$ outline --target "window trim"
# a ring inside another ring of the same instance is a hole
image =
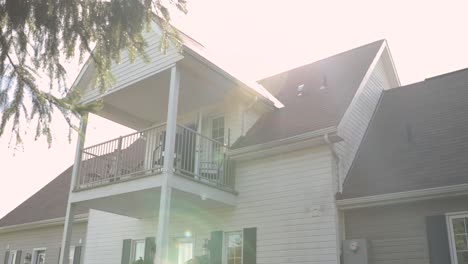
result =
[[[222,262],[223,264],[227,264],[228,263],[227,254],[227,245],[229,234],[240,234],[241,236],[241,264],[243,264],[243,258],[244,254],[243,249],[244,240],[243,242],[244,237],[243,230],[235,230],[233,231],[227,231],[223,232],[223,237],[222,254],[222,258],[223,258]]]
[[[9,253],[8,264],[15,264],[18,250],[17,249],[11,250],[13,249],[9,249]],[[15,259],[12,259],[13,254],[15,255]]]
[[[196,242],[194,238],[192,237],[188,237],[183,236],[179,237],[176,237],[175,240],[176,243],[181,243],[192,244],[192,258],[196,257],[195,252],[196,247],[195,242]],[[179,254],[179,250],[177,250],[177,264],[178,262]]]
[[[453,219],[462,218],[468,218],[468,211],[461,211],[463,212],[458,212],[446,213],[446,221],[448,234],[450,253],[451,257],[451,261],[453,264],[457,264],[458,262],[456,248],[455,244],[455,240],[452,221]]]
[[[217,113],[219,114],[214,114],[209,116],[209,128],[210,136],[213,140],[214,139],[213,134],[213,124],[214,120],[222,117],[223,119],[223,142],[221,142],[223,145],[226,144],[226,115],[223,113]]]
[[[37,252],[40,251],[44,251],[44,261],[46,258],[46,254],[47,248],[45,247],[42,247],[38,248],[33,248],[32,253],[31,263],[34,264],[35,264],[35,263],[37,256]]]
[[[146,239],[132,239],[131,248],[130,263],[134,263],[136,260],[135,261],[136,249],[136,245],[138,242],[142,242],[143,243],[143,247],[145,250],[146,244]],[[143,258],[144,260],[144,255]]]

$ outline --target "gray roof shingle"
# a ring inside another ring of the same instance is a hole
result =
[[[0,220],[0,227],[15,225],[51,219],[65,217],[69,190],[71,178],[72,167],[70,167],[40,190],[13,210],[1,219]],[[77,208],[77,214],[87,213],[87,209],[81,208]]]
[[[426,79],[425,81],[385,91],[361,145],[353,165],[348,174],[344,186],[342,198],[350,198],[430,188],[468,183],[468,69]]]
[[[265,87],[274,94],[285,106],[268,113],[261,117],[245,136],[241,138],[233,144],[233,148],[239,148],[259,144],[290,137],[321,129],[338,125],[344,113],[348,107],[372,62],[385,40],[380,40],[333,56],[316,62],[281,73],[258,81]],[[297,96],[297,86],[304,84],[304,92],[302,96]],[[327,87],[326,89],[319,89],[325,83]]]

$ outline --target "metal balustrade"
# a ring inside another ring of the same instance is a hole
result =
[[[81,190],[133,179],[162,173],[164,158],[166,124],[162,124],[83,149],[79,166],[78,178],[75,190]],[[187,178],[225,189],[233,189],[234,182],[231,177],[227,153],[228,147],[217,141],[202,135],[191,129],[177,124],[174,161],[174,173]]]

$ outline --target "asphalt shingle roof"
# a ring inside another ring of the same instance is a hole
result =
[[[351,198],[453,185],[468,183],[468,69],[426,79],[425,81],[385,91],[371,123],[361,145],[353,165],[348,174],[344,186],[342,198]]]
[[[1,219],[0,220],[0,227],[15,225],[51,219],[65,217],[69,190],[71,178],[72,167],[70,167],[40,190],[13,210]],[[77,208],[76,213],[79,214],[87,213],[87,209]]]
[[[286,138],[329,127],[338,125],[344,113],[348,107],[372,62],[385,40],[380,40],[333,56],[313,63],[290,70],[259,81],[265,87],[274,94],[285,106],[264,115],[257,122],[247,133],[234,144],[232,148],[238,148]],[[299,85],[304,85],[304,92],[302,96],[297,96],[297,89]],[[327,89],[319,89],[324,83]]]

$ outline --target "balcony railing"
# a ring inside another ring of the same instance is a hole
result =
[[[77,184],[75,189],[80,190],[134,179],[140,177],[153,175],[161,173],[164,163],[164,157],[166,128],[166,124],[162,124],[83,149],[82,152]],[[225,189],[233,189],[234,182],[231,176],[227,154],[228,147],[215,140],[200,134],[189,128],[177,124],[174,161],[174,171],[177,175]]]

